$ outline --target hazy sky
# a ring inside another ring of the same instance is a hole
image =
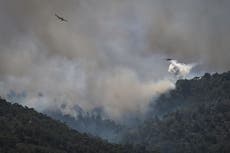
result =
[[[149,100],[173,87],[172,76],[167,72],[168,64],[163,58],[174,58],[185,63],[198,63],[196,71],[220,72],[230,70],[230,45],[229,41],[230,35],[230,1],[226,0],[129,0],[51,0],[47,1],[41,0],[0,0],[0,95],[4,97],[12,90],[18,94],[26,97],[21,103],[35,108],[40,111],[60,109],[65,113],[76,115],[75,109],[76,104],[88,111],[98,107],[102,108],[110,117],[119,118],[129,112],[138,112],[142,113],[146,110]],[[54,15],[56,13],[65,18],[69,21],[65,23],[60,23]]]

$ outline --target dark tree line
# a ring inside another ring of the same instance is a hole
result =
[[[0,98],[0,153],[141,153],[145,152],[143,147],[134,147],[130,145],[123,146],[116,144],[111,144],[99,138],[91,137],[86,134],[82,134],[70,128],[64,124],[54,120],[40,113],[38,113],[34,110],[26,107],[25,108],[18,104],[11,104]]]
[[[128,131],[124,137],[124,143],[139,144],[145,146],[147,150],[158,150],[164,153],[230,153],[230,71],[222,74],[215,74],[211,75],[207,73],[202,78],[195,78],[191,80],[179,80],[176,84],[176,89],[160,97],[155,104],[152,104],[153,108],[149,113],[145,123]]]
[[[106,141],[99,138],[90,136],[86,134],[82,134],[72,129],[65,125],[31,109],[23,107],[17,104],[11,104],[0,98],[0,153],[91,153],[144,153],[149,152],[160,153],[230,153],[230,71],[222,74],[215,74],[211,75],[207,73],[201,78],[196,77],[190,80],[179,80],[176,84],[176,89],[162,95],[154,102],[151,105],[144,123],[142,121],[139,126],[126,129],[122,129],[124,133],[122,140],[123,145],[115,144],[111,144]],[[110,120],[102,120],[99,115],[93,116],[86,116],[79,117],[78,122],[73,122],[74,119],[67,117],[69,124],[74,123],[72,127],[76,126],[83,129],[91,124],[95,132],[99,131],[99,127],[105,127],[100,130],[104,131],[108,128],[120,130],[120,127]]]
[[[107,140],[110,142],[117,143],[120,141],[121,135],[122,132],[124,127],[123,126],[116,123],[113,120],[107,119],[102,118],[102,116],[100,112],[98,113],[85,113],[77,112],[79,113],[77,118],[75,118],[69,115],[64,115],[59,111],[54,112],[48,111],[44,113],[48,114],[51,117],[65,123],[72,128],[82,133],[86,133],[90,135],[102,138]]]

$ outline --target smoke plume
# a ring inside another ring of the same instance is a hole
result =
[[[179,63],[178,61],[174,60],[170,60],[170,64],[171,63],[169,66],[168,71],[169,72],[173,74],[179,78],[184,78],[189,74],[191,70],[195,65],[196,64],[189,64]]]
[[[60,109],[63,113],[77,116],[76,107],[89,111],[99,107],[111,118],[119,118],[127,113],[144,112],[150,99],[157,97],[161,93],[174,88],[167,70],[168,65],[163,59],[169,56],[188,64],[193,61],[201,63],[195,71],[224,71],[229,69],[230,45],[229,41],[230,33],[229,27],[230,1],[224,0],[219,1],[193,0],[119,0],[51,0],[47,1],[33,0],[0,0],[0,95],[7,98],[17,97],[15,101],[35,108],[40,111]],[[67,23],[60,23],[54,15],[55,13],[67,19]],[[186,74],[187,70],[182,72]]]

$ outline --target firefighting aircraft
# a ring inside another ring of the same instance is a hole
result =
[[[55,15],[57,18],[58,20],[59,18],[60,22],[67,22],[69,21],[64,18],[56,14]]]

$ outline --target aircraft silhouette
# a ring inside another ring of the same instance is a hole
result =
[[[58,17],[56,18],[60,20],[60,22],[68,22],[68,20],[64,19],[65,18],[58,16],[60,15],[55,14],[56,17]]]
[[[166,61],[170,61],[174,59],[167,58]]]

